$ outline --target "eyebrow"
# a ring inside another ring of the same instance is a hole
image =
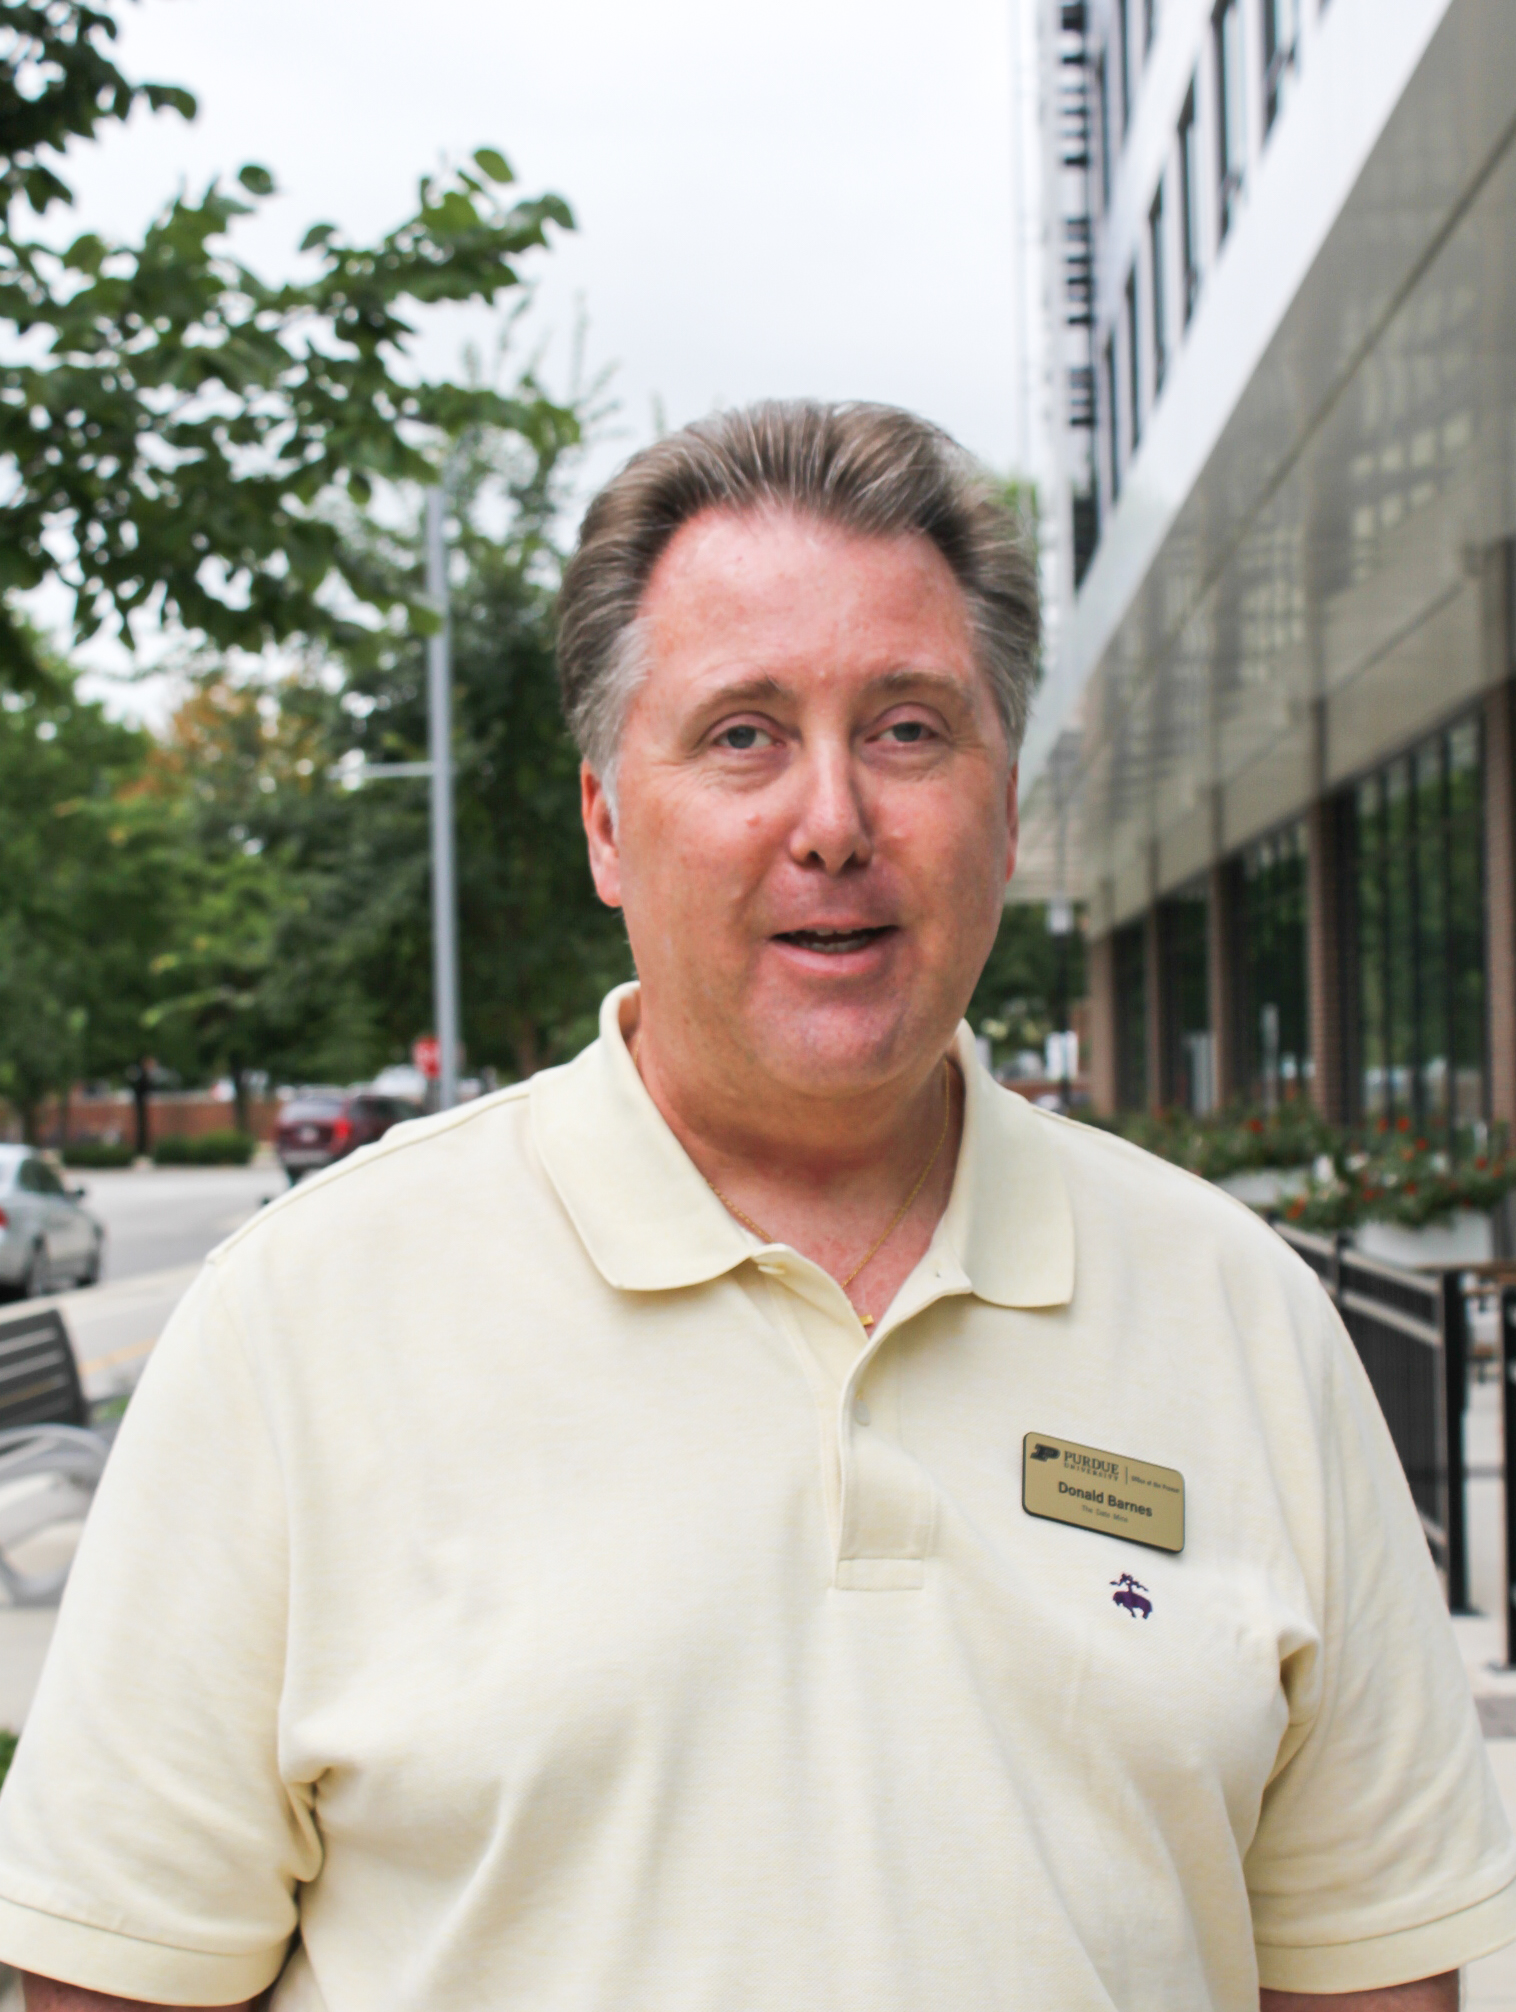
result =
[[[768,701],[782,700],[792,695],[792,689],[770,674],[759,674],[738,678],[715,687],[702,697],[699,708],[702,714],[732,706],[758,705]]]
[[[869,681],[865,691],[882,696],[924,691],[961,700],[965,695],[964,681],[953,674],[923,667],[900,666],[881,673]],[[768,673],[737,678],[714,688],[702,700],[700,711],[704,713],[733,706],[756,705],[793,698],[797,688]]]
[[[886,694],[925,690],[962,699],[966,690],[964,680],[950,673],[921,667],[904,666],[884,673],[876,679],[870,681],[869,689]]]

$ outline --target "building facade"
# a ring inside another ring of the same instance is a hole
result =
[[[1516,1128],[1516,790],[1512,542],[1516,524],[1516,11],[1508,0],[1093,0],[1044,6],[1040,17],[1055,475],[1050,500],[1056,573],[1048,661],[1023,759],[1023,898],[1078,898],[1089,918],[1094,1096],[1104,1108],[1310,1097],[1335,1121],[1404,1116],[1453,1140],[1494,1119]]]

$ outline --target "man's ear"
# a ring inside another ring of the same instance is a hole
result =
[[[1019,763],[1013,763],[1010,768],[1007,784],[1007,844],[1005,866],[1005,880],[1008,885],[1016,868],[1019,842]]]
[[[590,869],[597,893],[604,904],[613,908],[621,907],[621,872],[614,810],[604,784],[587,763],[580,763],[581,813],[587,840]]]

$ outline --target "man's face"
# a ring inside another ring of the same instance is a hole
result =
[[[926,538],[866,538],[784,512],[744,516],[712,510],[683,525],[660,558],[642,602],[650,665],[624,723],[614,819],[596,777],[584,771],[584,812],[598,893],[623,909],[642,987],[644,1024],[667,1063],[713,1082],[826,1096],[862,1093],[922,1075],[948,1043],[993,942],[1016,845],[1015,775],[988,682],[976,663],[966,601],[946,561]]]

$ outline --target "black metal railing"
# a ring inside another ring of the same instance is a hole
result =
[[[1311,1235],[1275,1223],[1280,1235],[1321,1279],[1356,1348],[1381,1407],[1453,1612],[1467,1611],[1469,1590],[1465,1490],[1464,1424],[1467,1401],[1468,1328],[1462,1273],[1457,1270],[1408,1271],[1364,1256],[1340,1240]]]

